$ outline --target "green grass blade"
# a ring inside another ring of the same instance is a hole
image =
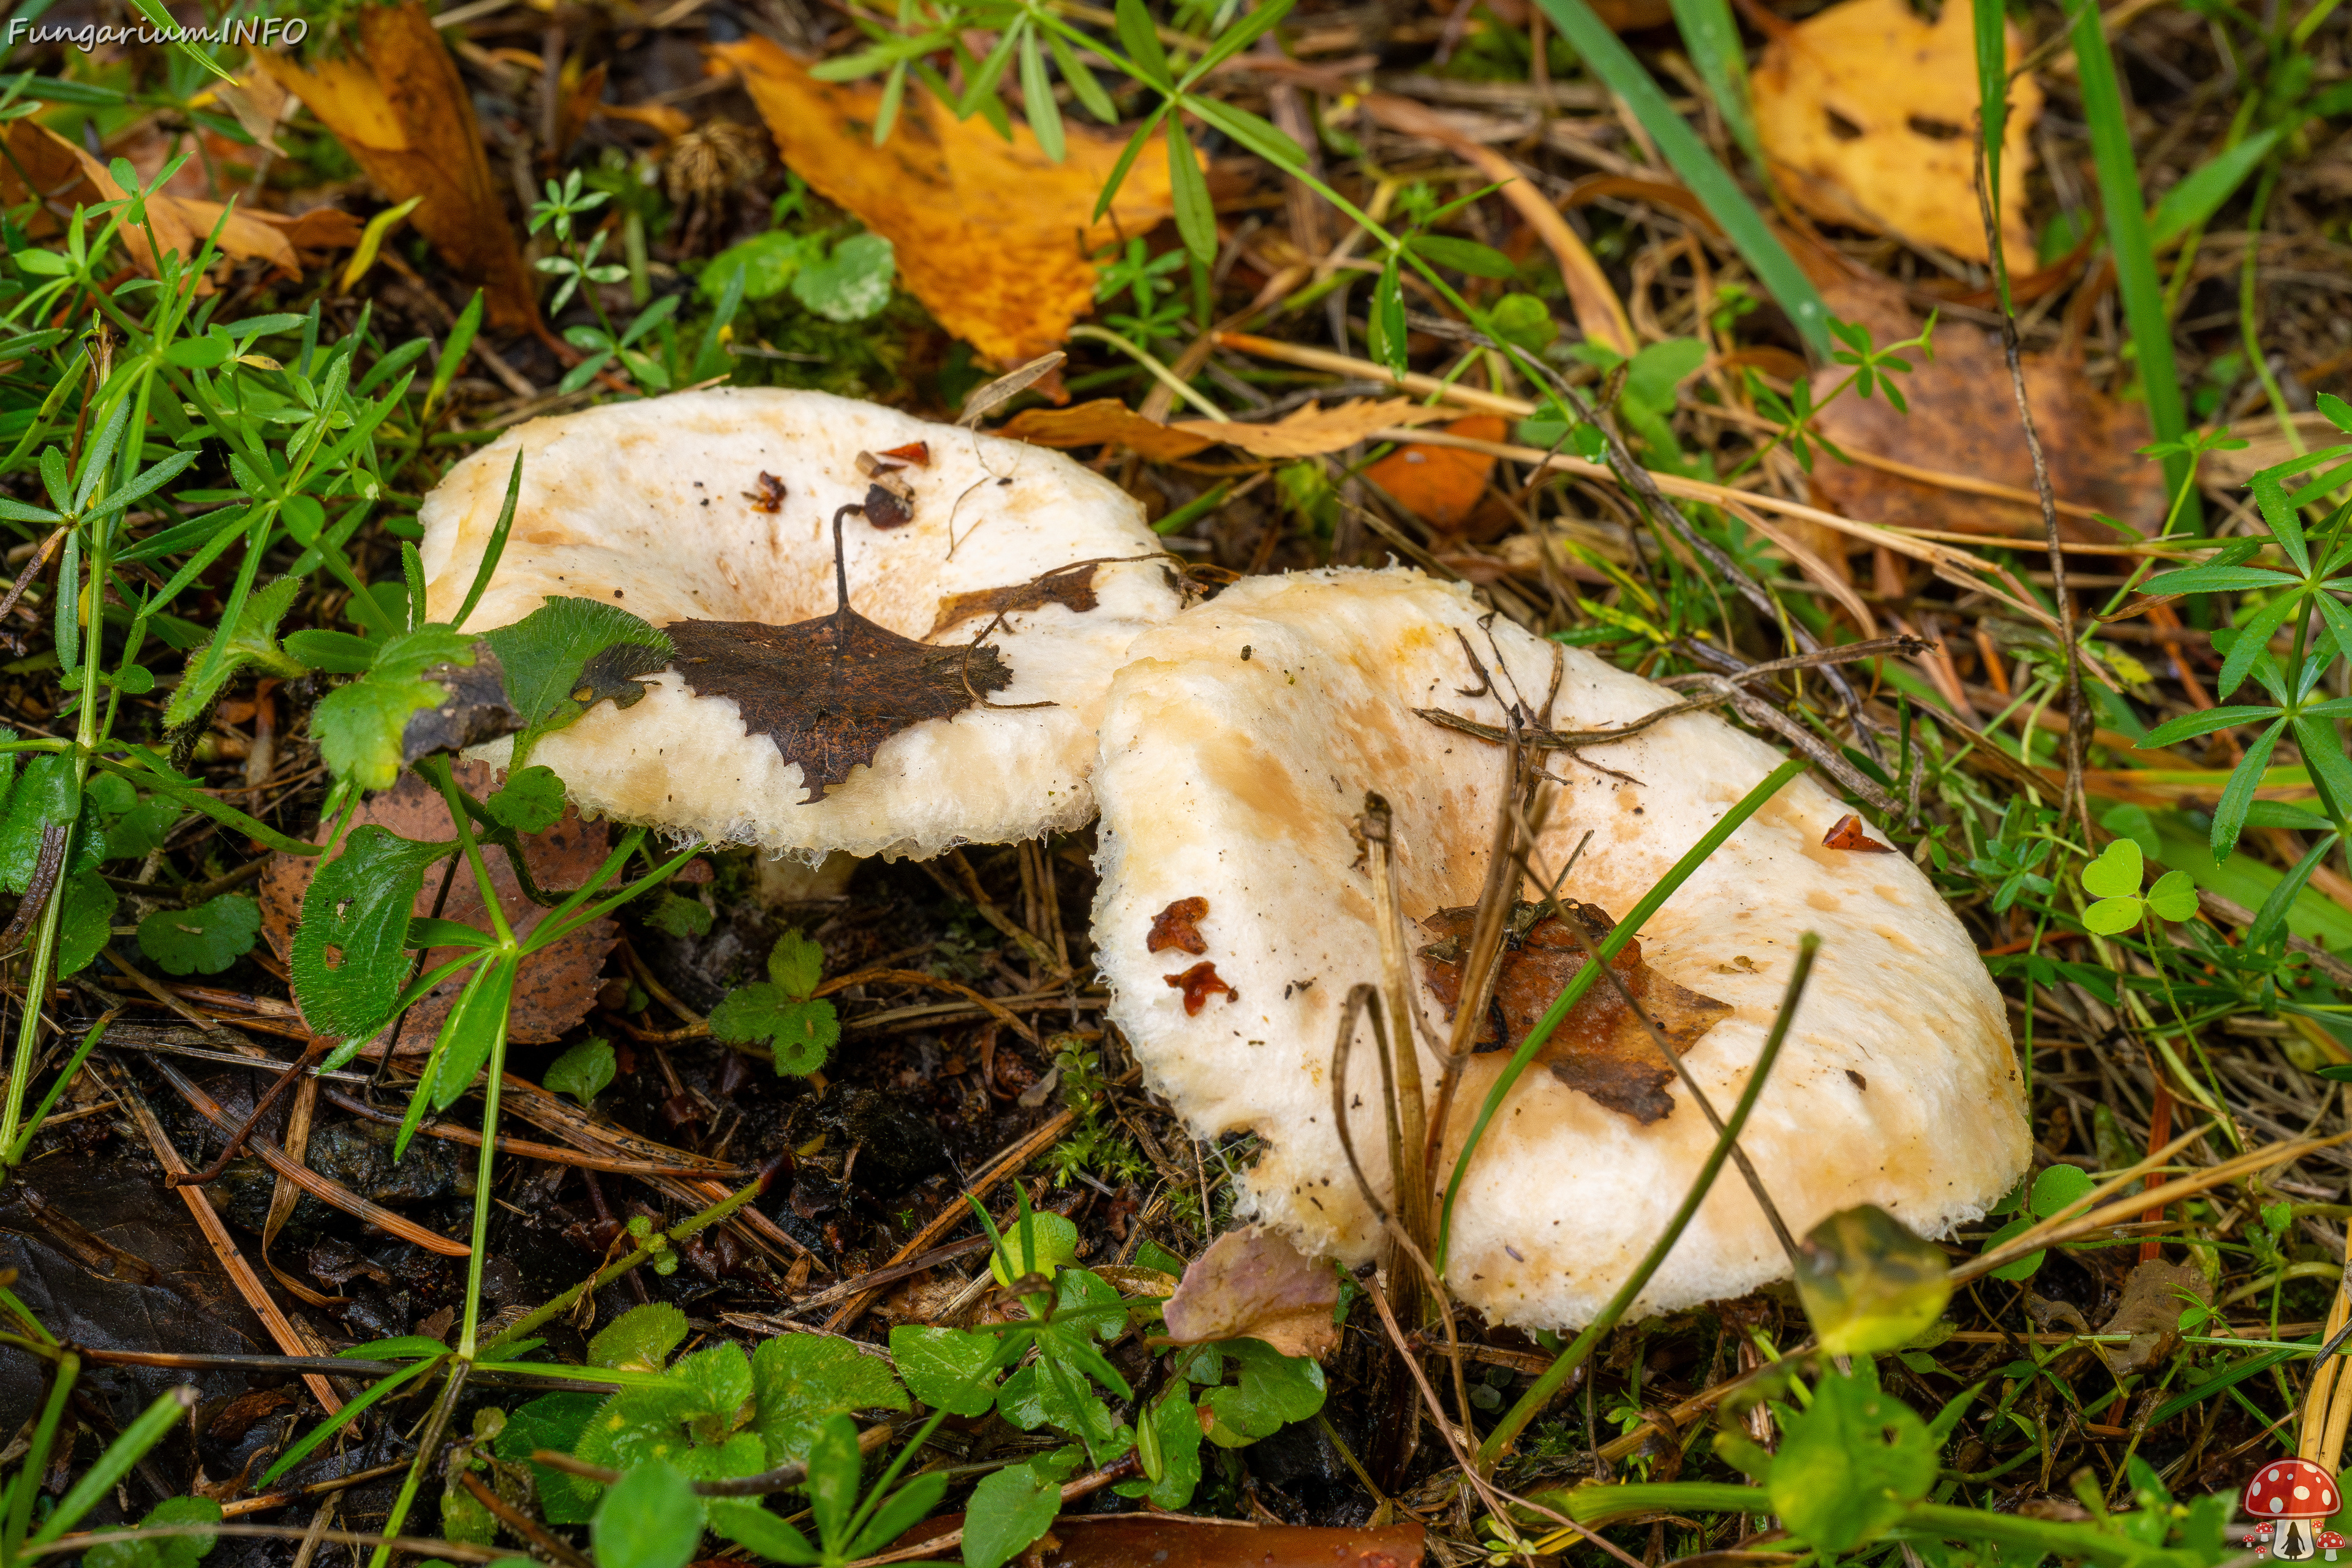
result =
[[[1730,132],[1748,155],[1759,178],[1769,180],[1769,167],[1753,117],[1743,44],[1728,0],[1672,0],[1675,22],[1692,62],[1706,85]]]
[[[1737,829],[1806,769],[1803,758],[1784,761],[1724,814],[1626,914],[1598,949],[1599,963],[1605,965]],[[1448,1182],[1440,1219],[1435,1258],[1437,1272],[1444,1273],[1452,1213],[1484,1132],[1536,1054],[1600,975],[1599,964],[1583,964],[1520,1044],[1487,1093]]]
[[[257,1484],[266,1486],[303,1459],[333,1435],[383,1399],[440,1364],[446,1356],[437,1356],[419,1362],[376,1383],[285,1451],[268,1469]]]
[[[2144,397],[2157,441],[2177,441],[2186,431],[2186,413],[2176,366],[2170,323],[2154,258],[2146,209],[2115,64],[2096,5],[2085,5],[2074,20],[2073,36],[2084,114],[2088,125],[2105,216],[2108,241],[2128,330],[2137,356]],[[2168,489],[2176,492],[2187,481],[2189,456],[2179,452],[2163,459]]]
[[[1712,216],[1807,341],[1820,354],[1830,353],[1829,311],[1816,289],[1735,181],[1672,107],[1664,92],[1614,33],[1594,15],[1585,0],[1538,0],[1542,10],[1607,88],[1623,99],[1675,170]]]
[[[109,1497],[116,1484],[183,1419],[196,1402],[196,1388],[190,1384],[166,1391],[132,1420],[62,1498],[38,1531],[26,1543],[35,1547],[54,1540],[74,1527],[91,1508]]]
[[[1984,141],[1986,188],[1993,205],[1997,233],[2000,215],[2000,174],[2008,111],[2006,15],[2001,0],[1972,0],[1973,38],[1979,89],[1981,133]],[[2006,300],[2006,278],[2002,290]]]

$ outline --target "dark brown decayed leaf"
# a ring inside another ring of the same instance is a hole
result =
[[[869,764],[882,742],[918,722],[951,717],[1010,685],[1013,676],[995,649],[983,646],[931,647],[888,631],[844,605],[833,615],[782,627],[746,622],[680,621],[666,627],[677,650],[673,665],[696,695],[733,698],[751,733],[769,736],[786,761],[801,765],[806,792],[802,804],[816,803],[856,766]]]
[[[1034,609],[1060,603],[1076,614],[1093,610],[1098,602],[1093,587],[1096,565],[1092,562],[1078,567],[1058,570],[1021,584],[943,596],[929,635],[934,635],[970,618]]]
[[[1848,813],[1838,820],[1824,837],[1822,843],[1824,847],[1854,852],[1875,853],[1892,853],[1892,847],[1870,837],[1864,828],[1858,813]]]
[[[586,1016],[594,1003],[604,961],[619,934],[614,921],[602,918],[521,961],[509,1029],[509,1039],[527,1044],[551,1044]],[[550,829],[521,837],[526,863],[542,890],[562,894],[585,884],[610,850],[608,826],[583,822],[570,805]],[[456,831],[439,792],[413,773],[404,772],[394,788],[365,797],[350,826],[378,825],[408,838],[446,842]],[[260,881],[264,936],[282,960],[288,956],[302,898],[319,862],[312,858],[274,855]],[[489,849],[483,859],[507,917],[518,936],[529,933],[550,912],[524,898],[504,851]],[[400,1050],[420,1050],[430,1045],[463,984],[462,978],[443,984],[410,1010],[396,1043]],[[489,923],[476,879],[460,860],[448,880],[442,918],[482,928]],[[497,774],[484,763],[457,762],[452,765],[457,784],[479,797],[496,788]],[[411,912],[434,914],[446,865],[430,872]],[[456,949],[434,949],[422,956],[428,967],[457,956]],[[334,825],[329,821],[313,835],[322,839]]]
[[[1221,1235],[1188,1268],[1164,1309],[1164,1321],[1170,1337],[1181,1345],[1245,1337],[1264,1341],[1286,1355],[1322,1358],[1338,1345],[1339,1334],[1331,1316],[1338,1299],[1338,1279],[1330,1268],[1316,1265],[1279,1234],[1253,1225]]]
[[[1202,962],[1179,973],[1163,976],[1167,985],[1181,990],[1184,1008],[1187,1016],[1196,1016],[1213,994],[1221,993],[1230,999],[1237,999],[1238,994],[1216,973],[1213,962]]]
[[[438,684],[446,690],[443,700],[434,707],[417,711],[408,721],[403,731],[403,763],[410,763],[433,753],[457,752],[517,732],[524,727],[522,719],[509,703],[502,667],[487,642],[476,642],[472,666],[441,665],[424,671],[424,678]]]
[[[609,698],[617,708],[628,709],[646,697],[646,689],[637,678],[664,668],[668,660],[656,649],[642,643],[618,642],[591,657],[584,664],[578,683],[570,694],[572,700],[588,706]]]
[[[1883,395],[1864,399],[1848,394],[1824,405],[1816,427],[1832,443],[1929,468],[1990,480],[2030,494],[2035,482],[1998,336],[1971,322],[1946,321],[1933,332],[1934,358],[1906,353],[1914,370],[1898,378],[1910,407],[1907,415],[1893,409]],[[2151,438],[2144,405],[2107,396],[2086,376],[2080,354],[2025,354],[2021,365],[2056,500],[2102,511],[2134,528],[2153,532],[2164,517],[2167,498],[2160,466],[2137,454]],[[1822,455],[1815,456],[1811,481],[1819,503],[1852,518],[1891,525],[2040,538],[2043,529],[2038,507],[1966,493]],[[1834,316],[1868,326],[1881,344],[1912,336],[1918,320],[1895,285],[1822,272],[1815,278]],[[2111,531],[2077,515],[2061,516],[2062,534],[2074,540],[2111,540]],[[1815,373],[1813,391],[1823,397],[1848,370],[1838,364]]]
[[[1664,1088],[1675,1075],[1640,1021],[1611,984],[1594,984],[1551,1034],[1537,1056],[1561,1083],[1645,1124],[1670,1114],[1674,1102]],[[1587,960],[1577,939],[1538,904],[1520,903],[1509,921],[1488,1018],[1472,1047],[1481,1051],[1517,1047]],[[1728,1005],[1679,985],[1646,966],[1638,941],[1630,941],[1611,964],[1632,994],[1680,1055],[1731,1010]],[[1459,1001],[1465,950],[1475,921],[1474,908],[1442,909],[1420,923],[1438,940],[1420,949],[1425,984],[1450,1013]],[[1596,947],[1613,929],[1613,921],[1598,907],[1563,900],[1560,908],[1578,921]]]
[[[1173,949],[1197,956],[1206,952],[1206,943],[1197,928],[1197,922],[1207,915],[1209,905],[1204,898],[1195,896],[1174,900],[1154,917],[1147,937],[1147,952],[1155,952]]]
[[[2210,1304],[2213,1287],[2194,1263],[2172,1263],[2156,1259],[2138,1263],[2127,1276],[2115,1312],[2098,1331],[2133,1336],[2125,1345],[2102,1347],[2112,1369],[2118,1377],[2168,1360],[2179,1346],[2179,1321],[2184,1306],[2183,1292],[2200,1303]]]

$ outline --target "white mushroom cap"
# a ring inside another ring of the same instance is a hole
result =
[[[927,442],[930,463],[896,470],[914,496],[912,521],[887,531],[851,516],[844,532],[852,608],[889,631],[938,645],[967,644],[988,622],[982,614],[931,632],[944,598],[1026,583],[1059,566],[1093,560],[1096,606],[1080,614],[1063,603],[1013,613],[992,637],[1014,679],[992,702],[1055,704],[1023,711],[976,707],[901,731],[821,800],[804,805],[801,773],[765,735],[749,734],[732,698],[695,695],[674,669],[647,678],[648,697],[625,710],[604,703],[537,745],[531,760],[553,767],[583,808],[703,837],[814,858],[827,851],[927,857],[963,842],[1006,842],[1081,825],[1095,813],[1088,779],[1106,683],[1136,635],[1180,607],[1181,593],[1137,501],[1058,453],[918,419],[890,408],[813,392],[719,388],[530,421],[456,467],[420,509],[429,612],[445,618],[463,601],[499,515],[516,452],[525,455],[520,502],[495,578],[467,629],[487,629],[522,619],[551,595],[604,599],[659,626],[684,619],[790,625],[833,613],[835,600],[831,521],[836,510],[868,495],[856,457]],[[781,506],[762,510],[762,473],[782,481]]]
[[[1294,1233],[1305,1247],[1360,1262],[1374,1253],[1378,1222],[1359,1197],[1331,1122],[1330,1064],[1337,1023],[1349,987],[1381,977],[1370,883],[1350,826],[1372,789],[1391,804],[1402,911],[1409,921],[1476,901],[1506,765],[1503,749],[1416,717],[1423,706],[1499,724],[1503,705],[1478,689],[1455,634],[1536,709],[1561,659],[1555,729],[1621,724],[1667,704],[1677,695],[1483,613],[1466,591],[1408,571],[1335,570],[1244,581],[1139,640],[1115,680],[1103,725],[1097,963],[1115,988],[1111,1015],[1159,1089],[1202,1137],[1255,1128],[1267,1147],[1245,1176],[1244,1212]],[[2027,1165],[2029,1133],[2003,1005],[1959,922],[1907,857],[1823,847],[1845,809],[1809,778],[1798,778],[1732,836],[1637,935],[1652,971],[1732,1007],[1683,1058],[1720,1112],[1729,1113],[1780,1003],[1801,932],[1823,940],[1808,993],[1741,1142],[1793,1231],[1868,1201],[1930,1237],[1985,1212]],[[1664,1227],[1714,1139],[1679,1082],[1671,1114],[1644,1126],[1530,1066],[1485,1136],[1455,1212],[1448,1283],[1492,1321],[1553,1330],[1588,1323]],[[1630,784],[1554,753],[1549,766],[1570,782],[1550,811],[1536,859],[1554,873],[1590,828],[1593,835],[1562,893],[1620,916],[1781,757],[1761,742],[1699,712],[1589,752]],[[1727,1171],[1634,1309],[1651,1314],[1744,1293],[1788,1272],[1788,1263],[1749,1192]],[[1387,1178],[1375,1054],[1364,1028],[1349,1068],[1353,1138],[1385,1200]],[[1501,1051],[1473,1058],[1449,1121],[1445,1170],[1507,1059]],[[1202,954],[1146,951],[1151,922],[1174,901],[1199,898]],[[1236,994],[1208,994],[1195,1016],[1165,976],[1207,962]],[[1416,998],[1441,1040],[1444,1013],[1415,973]],[[1423,1047],[1424,1084],[1434,1094],[1436,1059]]]

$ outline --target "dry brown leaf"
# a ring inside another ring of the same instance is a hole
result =
[[[1095,562],[1074,568],[1064,568],[1016,584],[967,592],[941,598],[933,626],[925,637],[929,639],[966,620],[980,616],[992,617],[1059,604],[1076,615],[1093,611],[1099,602],[1094,591]]]
[[[1310,404],[1271,424],[1190,419],[1164,425],[1138,415],[1115,399],[1097,400],[1061,409],[1034,408],[1024,411],[997,430],[996,434],[1060,449],[1113,443],[1125,446],[1151,460],[1181,460],[1221,442],[1265,458],[1292,458],[1329,454],[1357,444],[1384,428],[1437,422],[1452,413],[1399,398],[1372,402],[1356,398],[1330,408]]]
[[[1338,1280],[1332,1269],[1305,1258],[1282,1235],[1253,1225],[1221,1235],[1188,1267],[1162,1311],[1170,1338],[1181,1345],[1252,1337],[1270,1344],[1286,1355],[1324,1357],[1339,1344],[1339,1333],[1331,1317],[1338,1299]]]
[[[1936,329],[1932,361],[1908,353],[1914,369],[1899,379],[1911,411],[1897,414],[1880,395],[1864,400],[1848,393],[1825,406],[1816,426],[1831,442],[1912,465],[2002,484],[2031,494],[2036,483],[1998,335],[1973,323],[1952,321]],[[2143,405],[2109,397],[2088,384],[2077,357],[2027,354],[2021,366],[2057,500],[2100,511],[2135,528],[2153,532],[2161,523],[2166,498],[2159,464],[2137,453],[2152,439]],[[1956,490],[1816,454],[1811,479],[1818,505],[1864,521],[1981,534],[2041,536],[2043,526],[2038,506]],[[1881,344],[1915,335],[1919,323],[1893,285],[1837,276],[1815,277],[1833,315],[1867,325]],[[2062,533],[2076,540],[2112,540],[2113,532],[2087,520],[2061,516]],[[1831,364],[1814,374],[1817,398],[1843,379],[1848,367]]]
[[[1594,984],[1561,1021],[1536,1055],[1560,1082],[1645,1125],[1671,1114],[1674,1101],[1665,1089],[1677,1074],[1615,984]],[[1544,905],[1522,902],[1507,924],[1486,1020],[1473,1037],[1473,1051],[1515,1048],[1523,1042],[1585,963],[1587,944],[1596,950],[1614,928],[1611,917],[1595,906],[1562,899],[1559,907],[1584,927],[1586,942],[1580,943]],[[1682,986],[1648,967],[1638,941],[1629,941],[1611,963],[1622,985],[1680,1056],[1732,1010],[1727,1005]],[[1438,940],[1418,950],[1425,983],[1451,1016],[1459,1001],[1465,961],[1476,914],[1473,907],[1442,909],[1419,922]]]
[[[289,56],[270,52],[258,57],[268,72],[328,126],[390,202],[423,197],[411,220],[457,276],[484,288],[490,321],[507,331],[529,330],[539,323],[535,297],[467,92],[437,28],[414,0],[400,4],[360,7],[358,44],[341,58],[319,57],[306,68]]]
[[[872,144],[881,94],[877,85],[817,81],[803,63],[768,39],[754,37],[712,48],[714,57],[737,69],[774,137],[784,163],[821,194],[893,242],[901,279],[942,326],[1003,366],[1028,361],[1061,344],[1072,322],[1091,309],[1095,281],[1091,254],[1121,236],[1146,233],[1171,212],[1166,143],[1155,137],[1137,159],[1103,223],[1092,221],[1094,204],[1124,144],[1073,124],[1062,163],[1049,161],[1026,126],[1017,123],[1008,143],[980,115],[961,122],[928,92],[912,92],[887,144]]]
[[[303,275],[303,254],[356,246],[363,227],[352,216],[328,207],[296,217],[251,211],[190,197],[158,195],[148,199],[147,209],[157,246],[164,253],[194,258],[218,224],[217,247],[231,260],[261,259],[290,279]],[[29,176],[44,206],[28,228],[36,239],[55,233],[74,208],[122,199],[127,195],[99,159],[31,120],[10,122],[1,142],[8,155],[0,161],[0,203],[12,208],[28,199],[24,179]],[[128,251],[134,265],[146,276],[157,276],[156,259],[142,231],[126,231]]]
[[[1494,455],[1459,447],[1417,444],[1405,446],[1366,468],[1363,476],[1433,529],[1449,532],[1460,530],[1483,495],[1497,458]],[[1444,432],[1494,444],[1505,441],[1509,424],[1497,415],[1474,415],[1449,422]]]
[[[1205,437],[1145,418],[1115,399],[1099,399],[1062,408],[1032,408],[1022,412],[993,432],[1000,436],[1061,449],[1107,444],[1120,444],[1154,461],[1180,460],[1195,455],[1214,443]]]
[[[2120,1333],[2133,1336],[2123,1345],[2101,1347],[2116,1375],[2137,1372],[2168,1358],[2178,1347],[2180,1320],[2185,1306],[2184,1296],[2201,1305],[2210,1305],[2213,1288],[2195,1263],[2169,1263],[2158,1259],[2138,1262],[2128,1275],[2115,1312],[2098,1331],[2104,1334]]]
[[[601,983],[602,963],[619,935],[613,921],[598,920],[520,962],[508,1037],[525,1044],[551,1044],[587,1016]],[[524,837],[525,859],[542,891],[568,892],[584,884],[610,853],[606,824],[585,824],[568,805],[562,818],[542,833]],[[394,788],[365,798],[351,826],[379,825],[405,837],[446,842],[455,833],[440,794],[413,773],[404,773]],[[302,898],[318,866],[315,858],[274,855],[260,881],[264,934],[281,959],[288,958]],[[395,1047],[418,1051],[430,1045],[463,984],[463,976],[429,992],[406,1016]],[[549,911],[525,900],[504,851],[491,849],[483,858],[511,928],[519,937],[531,931]],[[443,919],[484,927],[488,920],[477,882],[460,862],[438,911]],[[458,784],[479,797],[496,786],[493,772],[482,763],[458,763],[454,769]],[[412,912],[432,915],[443,884],[439,867],[428,875]],[[436,949],[423,955],[426,968],[459,956],[456,949]]]
[[[1947,5],[1936,22],[1923,21],[1904,0],[1847,0],[1790,28],[1769,43],[1751,79],[1758,132],[1776,174],[1801,205],[1823,219],[1922,243],[1967,260],[1990,261],[1976,193],[1973,131],[1978,94],[1970,11]],[[2024,199],[2031,131],[2042,104],[2042,91],[2030,75],[2012,79],[2000,174],[2003,248],[2012,272],[2031,272],[2036,264]],[[2012,67],[2020,57],[2021,39],[2011,26],[2007,47]]]
[[[1170,429],[1211,438],[1265,458],[1292,458],[1330,454],[1368,439],[1378,430],[1400,425],[1410,426],[1439,422],[1450,416],[1451,410],[1425,406],[1401,397],[1375,402],[1355,399],[1329,407],[1310,404],[1271,424],[1194,420],[1176,421]]]

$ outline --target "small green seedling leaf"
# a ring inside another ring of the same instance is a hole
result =
[[[1060,1510],[1059,1481],[1043,1474],[1034,1461],[999,1470],[981,1479],[967,1505],[962,1556],[966,1568],[1002,1568],[1045,1535]]]
[[[950,1328],[901,1325],[892,1329],[889,1341],[893,1362],[913,1395],[927,1405],[966,1417],[983,1415],[994,1405],[998,1381],[994,1374],[983,1376],[999,1347],[994,1336]]]
[[[683,1568],[694,1556],[702,1531],[703,1508],[683,1474],[665,1460],[651,1458],[632,1469],[608,1489],[591,1523],[591,1539],[599,1568]]]
[[[997,1249],[992,1254],[989,1267],[1000,1285],[1010,1290],[1015,1280],[1033,1274],[1051,1278],[1058,1268],[1077,1258],[1077,1229],[1070,1220],[1050,1212],[1032,1211],[1004,1227]]]
[[[1807,1409],[1786,1416],[1783,1441],[1772,1458],[1768,1486],[1775,1510],[1791,1531],[1823,1555],[1842,1552],[1885,1532],[1936,1481],[1939,1457],[1937,1444],[1916,1412],[1879,1390],[1868,1363],[1862,1362],[1853,1376],[1824,1376]]]
[[[2198,889],[2186,871],[2169,870],[2150,888],[2145,901],[2158,916],[2169,921],[2178,922],[2194,918],[2200,907]]]
[[[635,1308],[614,1320],[593,1338],[588,1348],[588,1360],[593,1365],[619,1370],[662,1372],[668,1355],[685,1338],[690,1326],[684,1311],[669,1303],[655,1302]]]
[[[723,998],[709,1017],[713,1037],[736,1045],[768,1044],[778,1075],[803,1076],[822,1068],[840,1036],[840,1025],[832,1002],[812,996],[822,978],[823,949],[793,930],[781,935],[769,956],[770,981],[739,987]]]
[[[867,320],[888,304],[895,270],[895,251],[888,238],[869,232],[843,239],[824,260],[804,263],[790,282],[792,293],[803,305],[826,320],[846,323]]]
[[[542,1078],[542,1087],[551,1092],[572,1094],[583,1107],[592,1103],[596,1095],[613,1081],[616,1068],[615,1052],[609,1042],[602,1038],[591,1038],[568,1048],[549,1066]]]
[[[253,948],[261,928],[261,913],[257,900],[238,894],[224,894],[190,909],[156,910],[140,922],[136,938],[143,953],[167,973],[175,975],[221,973]]]
[[[908,1410],[908,1397],[885,1361],[865,1354],[845,1341],[804,1334],[784,1334],[764,1340],[751,1358],[753,1426],[766,1444],[771,1465],[807,1458],[816,1428],[828,1418],[864,1409]]]
[[[305,674],[305,665],[279,646],[277,628],[303,588],[303,579],[291,575],[278,579],[249,595],[234,626],[224,626],[215,637],[225,645],[215,660],[209,647],[192,653],[187,671],[165,708],[164,726],[167,731],[181,730],[203,716],[239,672],[249,665],[288,679]]]
[[[570,725],[598,701],[609,699],[625,710],[642,699],[646,689],[636,678],[662,668],[674,652],[667,636],[635,616],[602,601],[572,597],[551,597],[520,622],[483,634],[502,667],[508,702],[524,725],[514,739],[510,767],[524,769],[531,748],[541,736]]]
[[[564,784],[551,768],[533,764],[510,773],[504,785],[488,797],[484,804],[490,816],[501,825],[525,834],[537,834],[551,826],[562,816],[565,802]]]
[[[2098,858],[2084,866],[2080,876],[2084,889],[2097,898],[2137,897],[2141,888],[2145,864],[2140,847],[2134,838],[2123,837],[2113,840]]]
[[[90,1548],[82,1557],[86,1568],[193,1568],[216,1545],[216,1538],[205,1533],[106,1542]],[[159,1526],[218,1524],[224,1516],[218,1501],[204,1498],[182,1497],[166,1500],[140,1520],[137,1528],[143,1531]]]
[[[706,935],[713,926],[713,916],[709,908],[699,900],[665,889],[653,906],[645,912],[644,919],[650,927],[674,938]]]

